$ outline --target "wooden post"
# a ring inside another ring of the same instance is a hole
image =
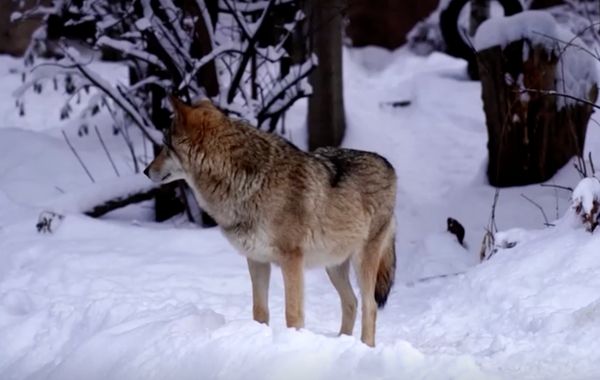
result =
[[[589,105],[582,102],[575,102],[559,107],[557,96],[548,94],[553,91],[564,93],[564,89],[557,87],[557,72],[561,63],[556,53],[549,51],[543,46],[533,45],[527,38],[510,43],[504,48],[496,46],[480,51],[478,55],[479,70],[482,84],[482,95],[487,124],[489,159],[487,174],[491,185],[500,187],[523,185],[542,182],[549,179],[574,156],[582,156],[587,127],[593,108]],[[595,103],[598,93],[597,84],[593,83],[586,100]],[[528,58],[524,61],[524,49],[528,49]]]
[[[324,146],[337,146],[341,144],[345,131],[345,117],[343,97],[342,72],[342,42],[343,20],[342,14],[343,0],[309,0],[309,11],[312,45],[319,60],[318,67],[310,74],[309,81],[313,89],[313,95],[309,98],[308,107],[308,116],[309,150]]]

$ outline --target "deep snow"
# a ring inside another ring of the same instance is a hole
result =
[[[495,379],[600,378],[600,238],[579,226],[569,207],[570,195],[568,191],[532,186],[502,190],[496,212],[500,240],[517,244],[511,249],[500,249],[489,262],[476,264],[495,191],[485,181],[486,135],[478,82],[466,81],[465,63],[436,53],[425,59],[401,50],[392,53],[370,48],[344,51],[344,81],[348,128],[346,146],[377,151],[389,158],[398,171],[398,279],[385,309],[379,312],[376,349],[360,344],[358,323],[354,337],[335,337],[341,319],[338,297],[323,270],[310,270],[306,276],[306,328],[298,332],[284,328],[282,280],[278,270],[273,271],[270,294],[272,326],[259,325],[251,320],[250,281],[244,261],[215,229],[201,230],[178,218],[162,224],[151,223],[148,203],[126,208],[94,221],[65,206],[65,199],[88,195],[91,183],[61,138],[60,127],[69,134],[100,186],[117,180],[94,134],[78,138],[76,121],[58,122],[49,111],[58,108],[61,98],[52,92],[31,96],[38,109],[19,119],[10,94],[20,79],[7,70],[18,63],[0,56],[0,76],[7,85],[0,94],[0,151],[4,152],[0,165],[0,379],[306,379]],[[127,150],[119,136],[111,136],[107,115],[96,116],[112,152],[120,156],[121,173],[133,175]],[[54,234],[38,234],[34,228],[40,211],[51,208],[69,212]],[[307,104],[301,101],[288,116],[285,134],[298,145],[304,145],[303,116]],[[448,215],[465,225],[467,251],[444,229]],[[579,177],[570,164],[549,182],[574,187]],[[590,124],[586,150],[598,156],[600,137],[598,126]],[[542,229],[544,220],[539,210],[520,195],[525,194],[543,206],[551,221],[565,215],[553,228]],[[393,108],[388,102],[410,100],[408,107]],[[461,273],[424,282],[422,277]]]

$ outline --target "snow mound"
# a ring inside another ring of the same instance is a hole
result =
[[[551,14],[544,11],[527,11],[516,14],[512,16],[492,18],[487,20],[478,28],[474,41],[474,47],[479,51],[495,46],[499,46],[504,47],[512,42],[520,40],[525,38],[530,39],[532,43],[547,46],[551,49],[555,46],[553,39],[561,38],[558,34],[558,26],[554,18]]]

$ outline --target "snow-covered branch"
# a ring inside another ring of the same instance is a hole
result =
[[[65,48],[64,51],[66,57],[72,62],[74,66],[84,78],[114,101],[131,119],[140,129],[143,134],[153,143],[158,145],[158,142],[149,130],[156,130],[155,126],[150,121],[143,117],[133,105],[127,99],[123,97],[122,93],[118,91],[107,81],[90,69],[86,64],[82,64],[80,61],[79,53],[75,50],[71,48]]]
[[[137,46],[128,41],[123,40],[119,40],[113,39],[107,36],[101,36],[97,41],[97,45],[100,47],[108,47],[112,49],[116,50],[126,55],[129,55],[133,57],[154,65],[158,66],[162,70],[166,70],[165,66],[156,56],[145,51],[139,50]]]

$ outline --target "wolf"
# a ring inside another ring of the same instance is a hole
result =
[[[268,291],[272,263],[279,266],[283,275],[285,299],[285,319],[288,327],[304,328],[303,287],[305,267],[324,267],[341,300],[342,318],[340,334],[352,335],[356,317],[357,301],[349,279],[349,267],[354,267],[360,289],[362,312],[361,341],[374,347],[377,308],[385,305],[394,280],[396,263],[394,211],[397,179],[394,168],[386,159],[376,153],[340,148],[321,148],[309,153],[301,150],[280,136],[262,131],[241,120],[230,118],[206,99],[192,106],[172,97],[174,113],[173,123],[165,134],[164,147],[143,172],[153,181],[161,183],[184,179],[191,188],[199,204],[217,222],[226,238],[247,260],[252,285],[253,317],[257,322],[269,324]]]

